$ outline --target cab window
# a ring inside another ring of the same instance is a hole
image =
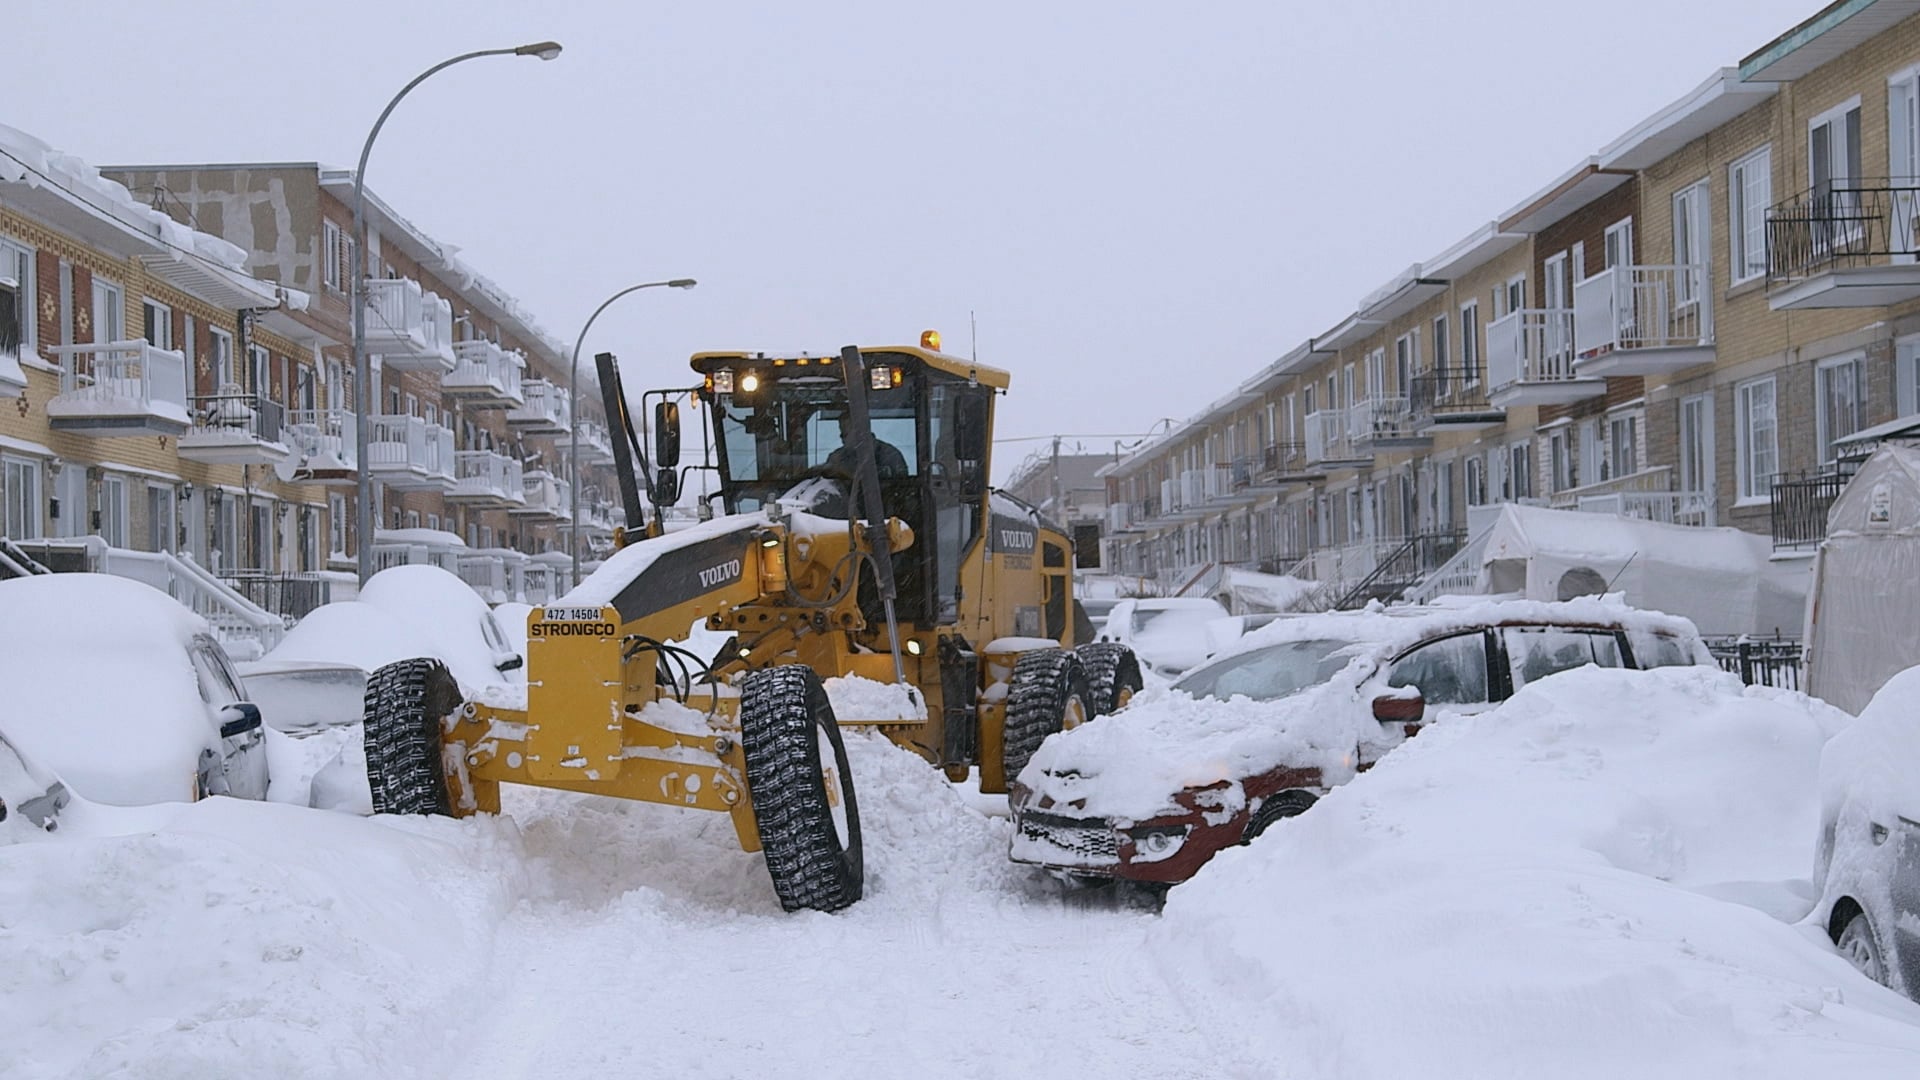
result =
[[[1627,638],[1636,666],[1641,669],[1647,669],[1670,666],[1693,666],[1697,661],[1689,645],[1673,635],[1646,630],[1628,630]]]
[[[1489,702],[1486,637],[1483,631],[1474,631],[1425,643],[1404,654],[1392,664],[1387,681],[1393,687],[1416,687],[1428,704],[1476,704]]]
[[[1515,690],[1553,674],[1591,664],[1612,668],[1622,667],[1622,662],[1618,639],[1612,631],[1572,629],[1556,627],[1508,627],[1502,631]]]

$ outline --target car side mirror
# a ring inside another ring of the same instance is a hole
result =
[[[220,732],[221,738],[229,738],[259,729],[263,723],[261,711],[256,704],[249,702],[240,702],[224,706],[219,712]]]
[[[680,457],[680,421],[679,408],[676,402],[663,401],[655,403],[654,416],[655,463],[663,471],[672,469],[678,465]]]
[[[516,653],[508,656],[497,663],[496,668],[499,672],[504,673],[522,668],[525,663],[525,658],[521,655]]]
[[[1382,694],[1372,699],[1372,711],[1376,720],[1382,723],[1419,723],[1424,717],[1424,697],[1416,690],[1410,687],[1402,691]]]

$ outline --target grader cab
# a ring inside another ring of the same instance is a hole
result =
[[[994,393],[1008,386],[1007,373],[942,353],[932,335],[917,346],[845,350],[829,356],[702,353],[691,360],[701,382],[684,390],[653,392],[652,459],[636,435],[612,356],[598,357],[628,518],[614,554],[564,598],[530,613],[525,701],[497,693],[464,702],[445,667],[424,659],[382,667],[368,683],[366,718],[368,764],[376,811],[466,814],[498,811],[500,783],[528,784],[728,812],[744,850],[764,852],[777,897],[786,909],[836,910],[860,898],[863,878],[858,807],[840,726],[873,727],[961,780],[977,769],[981,790],[1001,793],[1047,735],[1117,708],[1141,686],[1137,662],[1123,646],[1093,643],[1072,599],[1071,540],[1029,506],[988,487]],[[719,514],[670,532],[662,509],[678,501],[687,475],[708,469]],[[681,399],[707,423],[701,464],[679,467]],[[701,656],[675,644],[698,621],[734,636],[718,656]],[[871,715],[835,715],[832,686],[852,708]]]

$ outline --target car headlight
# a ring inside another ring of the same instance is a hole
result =
[[[1191,830],[1191,825],[1138,827],[1127,831],[1132,839],[1134,851],[1132,861],[1136,863],[1163,861],[1177,853],[1184,844]]]

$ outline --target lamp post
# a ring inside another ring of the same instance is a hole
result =
[[[572,575],[575,586],[580,582],[581,553],[580,534],[580,478],[578,466],[579,430],[580,423],[577,406],[577,382],[579,355],[587,333],[597,319],[611,304],[628,294],[649,288],[664,287],[691,289],[698,283],[695,279],[683,278],[649,282],[630,286],[615,293],[600,304],[583,326],[572,352],[569,379],[569,422],[570,428],[569,465],[573,473],[570,494]]]
[[[364,176],[373,144],[392,111],[408,93],[429,77],[450,66],[481,57],[507,55],[536,57],[544,61],[556,58],[563,49],[559,42],[545,41],[512,48],[482,50],[458,55],[432,66],[407,83],[386,105],[368,134],[354,174],[351,285],[353,371],[355,375],[356,457],[357,468],[356,497],[357,576],[362,585],[372,576],[374,524],[368,453],[371,395],[369,361],[365,346],[365,205]]]

